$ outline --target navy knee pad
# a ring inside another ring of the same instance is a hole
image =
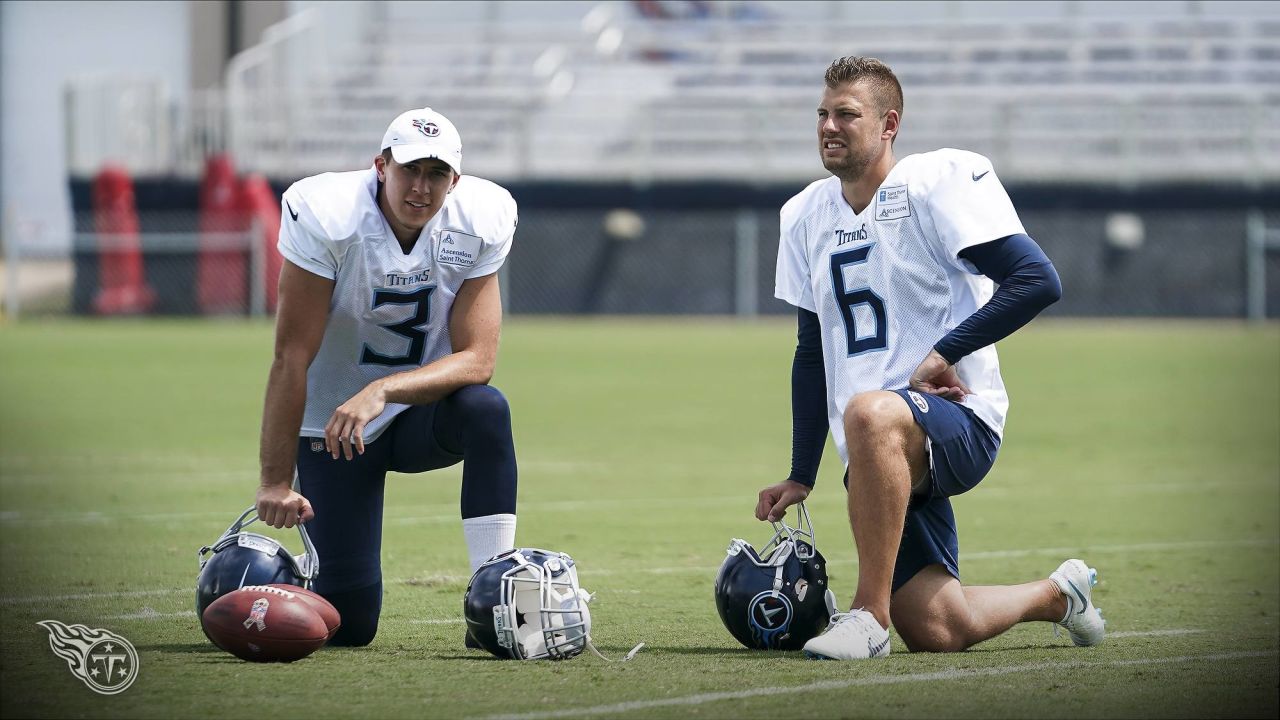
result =
[[[371,643],[377,632],[382,600],[382,583],[380,580],[374,584],[348,591],[322,593],[323,597],[333,605],[340,615],[341,627],[327,643],[334,646],[365,646]]]
[[[437,439],[444,449],[463,455],[469,442],[480,442],[501,443],[504,439],[509,443],[511,432],[511,415],[509,405],[504,395],[498,389],[488,385],[469,385],[461,388],[451,395],[442,400],[435,426]]]

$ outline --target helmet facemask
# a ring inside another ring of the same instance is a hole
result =
[[[518,552],[494,559],[513,560],[515,565],[503,573],[500,580],[499,603],[493,607],[494,622],[498,643],[518,659],[566,659],[580,654],[586,647],[590,631],[590,613],[587,605],[593,596],[579,586],[574,561],[565,554],[552,555],[538,564]]]

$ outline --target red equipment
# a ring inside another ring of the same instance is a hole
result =
[[[92,196],[95,230],[98,236],[99,254],[98,262],[99,288],[93,300],[93,311],[99,315],[147,313],[155,304],[155,293],[146,283],[141,248],[139,224],[132,181],[127,172],[121,168],[109,166],[100,171],[94,182]]]

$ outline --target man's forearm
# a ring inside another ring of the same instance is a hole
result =
[[[287,485],[292,483],[296,458],[298,437],[305,408],[306,390],[306,369],[289,367],[283,363],[278,362],[272,366],[268,379],[260,438],[260,482],[264,485]]]
[[[789,479],[810,487],[814,485],[828,431],[826,412],[826,381],[820,342],[820,325],[816,314],[803,309],[798,309],[797,347],[792,368],[792,465]]]
[[[997,283],[998,287],[990,300],[935,344],[934,349],[949,363],[953,365],[965,356],[980,348],[993,344],[1016,331],[1061,297],[1061,282],[1051,262],[1035,242],[1027,235],[1017,235],[966,249],[960,255],[969,261],[983,274]]]
[[[422,405],[436,402],[467,385],[483,385],[490,381],[494,368],[494,361],[487,354],[469,350],[464,350],[440,358],[420,368],[388,376],[376,382],[380,383],[385,402],[415,405]]]

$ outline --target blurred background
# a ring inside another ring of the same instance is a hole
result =
[[[1156,316],[1266,319],[1280,314],[1280,3],[1215,1],[873,2],[507,2],[344,2],[205,0],[194,2],[2,2],[1,298],[6,319],[77,315],[265,316],[274,308],[280,192],[305,175],[369,167],[388,122],[403,110],[428,105],[450,117],[462,132],[467,172],[505,184],[521,205],[518,240],[503,273],[507,311],[517,314],[689,314],[749,317],[792,312],[772,295],[780,204],[825,172],[817,158],[814,113],[828,62],[841,55],[873,55],[893,66],[905,89],[905,110],[897,155],[955,146],[988,155],[1027,226],[1060,268],[1066,295],[1049,313],[1070,316]]]

